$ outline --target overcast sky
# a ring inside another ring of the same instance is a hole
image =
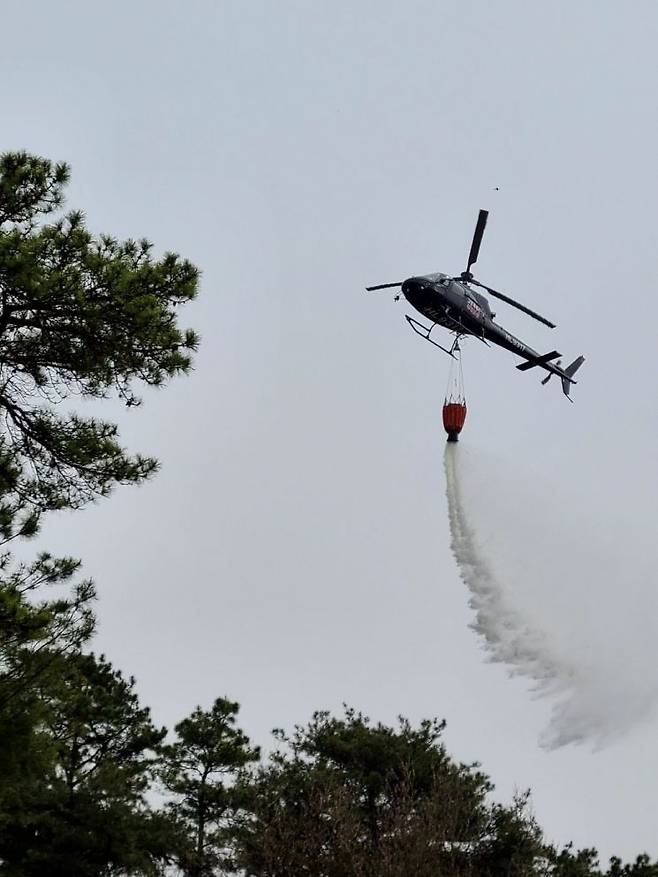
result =
[[[420,273],[463,271],[478,209],[491,209],[477,275],[558,323],[552,331],[500,303],[497,320],[537,349],[587,356],[570,406],[554,382],[544,389],[533,372],[518,373],[513,355],[471,343],[463,355],[469,411],[463,443],[474,463],[473,512],[496,519],[496,498],[526,510],[516,532],[487,535],[523,546],[527,577],[556,630],[550,577],[538,574],[546,554],[534,509],[547,504],[579,544],[578,575],[560,580],[560,605],[567,628],[609,635],[613,666],[658,664],[658,650],[633,651],[633,617],[643,618],[647,644],[658,630],[651,575],[630,590],[622,572],[588,575],[587,555],[598,559],[603,537],[616,543],[621,564],[655,547],[658,419],[656,390],[658,139],[657,6],[652,0],[621,4],[610,0],[338,2],[58,2],[39,1],[3,8],[1,150],[25,149],[72,165],[68,205],[85,210],[91,230],[152,239],[157,251],[176,250],[203,270],[199,301],[180,315],[203,336],[194,374],[148,396],[140,410],[116,411],[128,446],[160,457],[163,471],[148,486],[120,490],[99,506],[48,521],[39,545],[80,556],[100,587],[98,648],[136,678],[143,701],[168,725],[224,694],[241,701],[243,728],[265,746],[272,727],[306,721],[314,709],[352,704],[377,719],[446,717],[448,747],[461,760],[481,760],[503,798],[530,785],[537,815],[550,838],[632,856],[644,849],[658,857],[656,719],[644,720],[599,752],[587,744],[546,751],[538,743],[552,712],[550,700],[533,697],[529,682],[488,661],[450,549],[440,417],[448,360],[407,330],[405,303],[362,288]],[[612,609],[626,592],[632,609],[618,617]]]

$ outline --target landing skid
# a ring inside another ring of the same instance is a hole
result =
[[[471,334],[466,332],[459,332],[455,329],[455,339],[450,349],[447,349],[431,338],[431,334],[434,328],[440,324],[433,323],[429,328],[408,315],[405,315],[406,319],[411,327],[416,333],[451,357],[455,358],[455,352],[459,352],[459,339],[462,335]]]

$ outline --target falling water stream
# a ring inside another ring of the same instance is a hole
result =
[[[523,510],[516,521],[506,512],[522,503],[514,494],[514,481],[504,477],[497,467],[481,467],[468,449],[447,442],[444,459],[452,550],[462,579],[468,590],[473,614],[472,628],[481,638],[490,660],[506,664],[511,674],[530,678],[534,695],[551,698],[552,715],[540,742],[546,749],[588,740],[596,748],[607,744],[653,713],[658,699],[658,620],[647,611],[655,606],[655,587],[646,577],[652,569],[626,549],[629,557],[618,563],[595,542],[589,546],[568,536],[574,530],[564,518],[561,529],[548,520],[524,528],[523,520],[536,519],[546,504],[523,495]],[[541,526],[551,528],[551,552],[542,551]],[[465,490],[469,477],[484,485],[493,479],[489,490]],[[476,522],[487,521],[485,536]],[[464,462],[464,451],[468,454],[468,466]]]

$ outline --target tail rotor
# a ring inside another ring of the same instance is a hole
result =
[[[552,371],[541,381],[542,385],[546,385],[549,381],[553,374],[557,374],[561,379],[563,394],[571,401],[573,401],[569,395],[572,385],[576,383],[573,376],[585,361],[585,357],[581,355],[574,360],[570,365],[563,369],[561,367],[561,359],[555,363],[555,367],[560,371]]]

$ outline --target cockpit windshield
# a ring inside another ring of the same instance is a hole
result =
[[[449,276],[442,273],[434,273],[423,276],[425,279],[433,283],[439,283],[443,285],[451,278],[447,277]]]

